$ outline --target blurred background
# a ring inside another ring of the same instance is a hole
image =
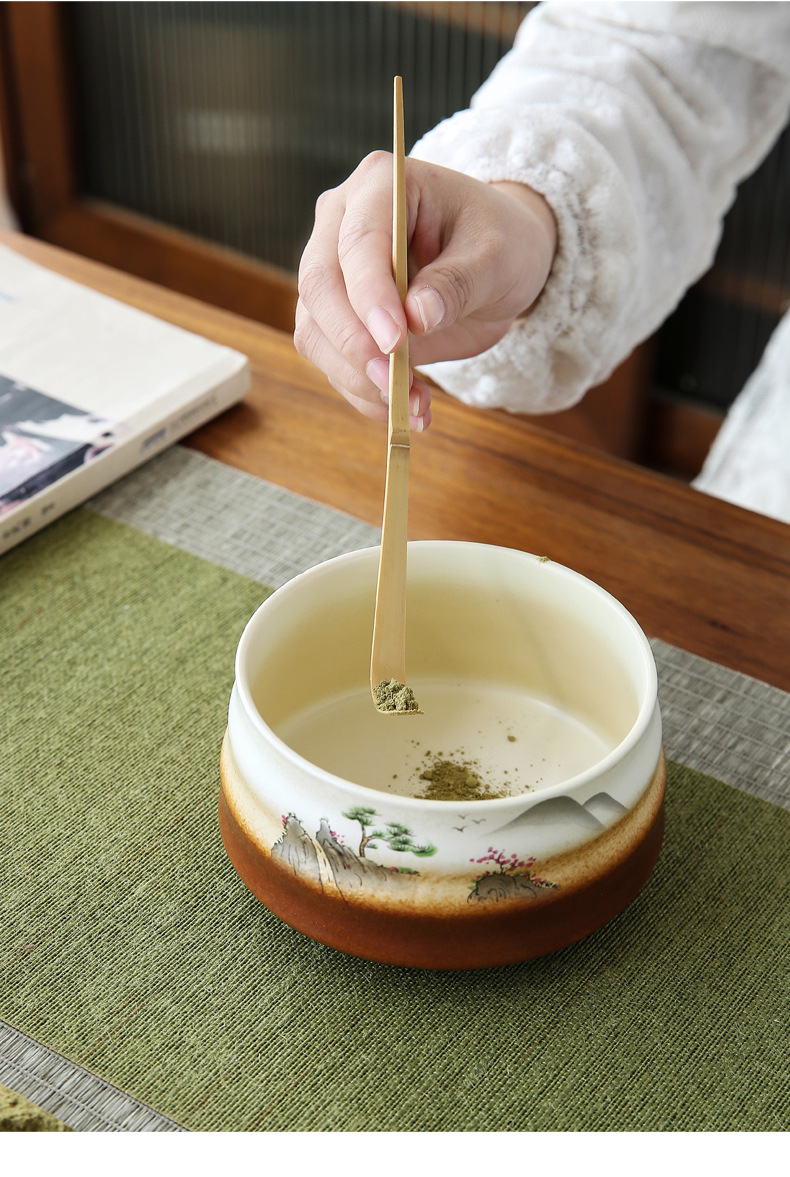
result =
[[[4,3],[0,4],[0,136],[8,201],[24,232],[281,329],[291,330],[296,291],[295,274],[319,192],[342,181],[368,151],[391,146],[391,77],[404,76],[407,149],[435,123],[463,107],[510,45],[530,3]],[[729,215],[714,264],[659,332],[577,408],[537,423],[686,480],[697,473],[724,413],[754,367],[790,296],[790,131],[786,131],[758,172],[745,182]]]

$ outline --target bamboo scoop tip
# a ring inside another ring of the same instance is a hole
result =
[[[422,714],[412,689],[397,679],[393,678],[388,681],[383,679],[376,685],[371,684],[374,702],[379,713],[391,715],[398,714]]]

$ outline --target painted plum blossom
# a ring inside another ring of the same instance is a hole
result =
[[[489,845],[486,854],[469,860],[472,864],[487,868],[475,876],[470,884],[469,902],[497,902],[518,896],[534,897],[552,890],[558,890],[560,886],[538,876],[533,870],[535,857],[521,859],[515,852],[509,853]]]

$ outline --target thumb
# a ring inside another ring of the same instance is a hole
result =
[[[530,307],[545,285],[556,250],[556,226],[553,213],[542,197],[525,185],[489,184],[439,169],[428,178],[436,182],[437,194],[432,191],[420,201],[420,217],[426,208],[425,221],[418,220],[412,241],[412,258],[422,266],[411,281],[404,305],[410,331],[417,336],[426,336],[440,329],[442,333],[462,320],[484,322],[491,326],[508,324]]]
[[[411,281],[404,305],[410,331],[418,335],[425,335],[440,327],[447,327],[470,312],[475,290],[475,276],[469,260],[457,255],[453,256],[444,253],[433,263],[420,270]]]

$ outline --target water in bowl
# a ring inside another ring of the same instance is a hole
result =
[[[369,689],[346,694],[288,716],[277,725],[277,733],[296,753],[334,775],[385,793],[418,797],[429,784],[421,775],[438,757],[472,765],[485,786],[500,796],[529,794],[562,782],[595,765],[611,751],[617,741],[613,734],[599,730],[588,720],[513,687],[465,680],[461,682],[415,682],[414,687],[423,715],[380,715],[374,707]]]

